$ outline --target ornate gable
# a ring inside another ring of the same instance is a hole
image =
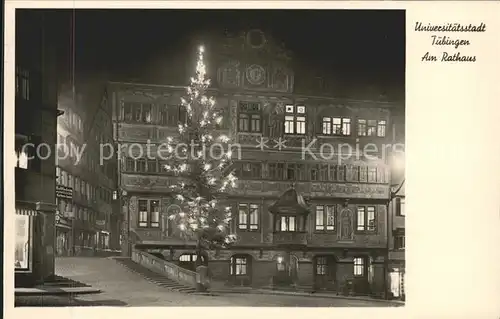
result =
[[[253,29],[234,35],[227,35],[221,39],[220,44],[217,49],[219,58],[217,75],[219,86],[223,88],[243,89],[292,93],[294,73],[290,66],[291,58],[291,53],[285,49],[283,45],[278,45],[272,37],[257,29]]]

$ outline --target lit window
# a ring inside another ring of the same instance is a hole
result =
[[[350,118],[333,117],[333,118],[328,117],[324,117],[323,120],[323,125],[322,130],[323,134],[328,135],[343,135],[345,136],[350,135]]]
[[[288,134],[293,134],[294,132],[294,117],[292,116],[285,116],[285,133]]]
[[[32,236],[31,217],[27,215],[21,215],[15,214],[15,231],[16,236],[15,241],[15,269],[21,269],[28,270],[30,267],[32,262],[31,260],[31,238]]]
[[[139,219],[138,221],[139,227],[144,227],[159,228],[159,200],[139,200]]]
[[[357,208],[357,228],[355,228],[359,231],[375,231],[376,229],[376,215],[375,208],[374,206],[370,206],[366,207],[362,206]]]
[[[322,127],[322,133],[326,135],[332,134],[331,133],[331,126],[332,128],[331,118],[327,117],[325,117],[323,118]]]
[[[248,208],[247,204],[240,204],[239,207],[239,220],[238,225],[239,229],[247,229],[248,227],[247,223],[248,217]]]
[[[335,229],[335,206],[331,205],[319,205],[317,206],[316,207],[316,225],[315,229],[318,231],[334,231]]]
[[[25,149],[24,148],[18,152],[17,151],[15,152],[16,160],[16,167],[23,169],[28,169],[28,155]]]
[[[396,215],[399,216],[405,216],[405,203],[403,198],[398,197],[397,199],[396,197]]]
[[[238,276],[247,275],[248,258],[247,257],[239,256],[232,256],[230,262],[230,275],[233,275]]]
[[[258,222],[259,218],[259,205],[255,204],[239,204],[239,205],[238,228],[242,230],[257,230],[259,226]]]
[[[377,126],[377,136],[380,137],[385,137],[386,133],[386,121],[384,120],[379,120]]]
[[[300,106],[294,107],[294,105],[286,105],[285,111],[286,113],[284,127],[285,134],[301,134],[301,135],[306,133],[306,106]]]
[[[296,221],[294,216],[281,216],[281,218],[279,220],[279,231],[286,232],[292,232],[296,231]]]
[[[354,261],[354,275],[357,276],[364,276],[365,274],[365,262],[364,258],[357,257],[359,258],[354,258],[353,263]]]

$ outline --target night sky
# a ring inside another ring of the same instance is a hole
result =
[[[295,58],[312,66],[327,70],[342,77],[364,79],[395,86],[404,91],[405,44],[405,11],[359,10],[78,10],[74,12],[76,24],[75,32],[76,70],[77,77],[90,76],[95,73],[106,71],[113,80],[124,80],[143,69],[143,62],[178,54],[180,48],[186,52],[195,48],[190,48],[192,36],[213,29],[226,29],[230,31],[241,29],[259,28],[281,42],[295,54]],[[60,18],[53,21],[61,24],[61,35],[59,45],[61,78],[69,78],[71,49],[70,39],[72,10],[61,10],[58,14]]]

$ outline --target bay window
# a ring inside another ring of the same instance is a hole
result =
[[[285,232],[293,232],[297,231],[297,225],[295,216],[280,216],[277,225],[278,231]]]

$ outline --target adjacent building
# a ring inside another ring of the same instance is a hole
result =
[[[120,215],[112,198],[116,187],[116,157],[108,151],[113,149],[113,134],[111,122],[111,115],[103,88],[98,93],[88,90],[83,93],[77,93],[70,89],[59,96],[59,108],[64,111],[64,115],[59,118],[57,128],[58,151],[57,164],[57,205],[58,209],[56,220],[57,233],[56,240],[56,251],[58,256],[81,255],[85,256],[108,255],[119,250],[119,235]],[[102,97],[96,100],[94,96]]]
[[[405,277],[406,273],[405,268],[405,218],[406,214],[405,203],[405,167],[404,163],[405,127],[405,112],[393,112],[393,130],[392,132],[393,144],[398,146],[395,150],[393,158],[394,162],[391,178],[391,187],[395,193],[389,207],[390,216],[389,265],[390,292],[394,298],[405,299]]]
[[[49,23],[53,17],[50,13],[41,11],[16,10],[15,102],[15,226],[15,286],[32,286],[54,276],[54,246],[56,206],[55,201],[55,156],[53,150],[56,140],[56,129],[57,117],[60,113],[57,108],[57,94],[58,84],[54,35],[57,25]]]
[[[238,186],[227,194],[227,201],[233,206],[235,214],[231,226],[239,239],[236,245],[226,250],[208,252],[206,257],[214,278],[235,286],[277,286],[316,290],[327,290],[355,294],[382,294],[387,285],[384,281],[388,234],[388,203],[390,196],[390,172],[382,145],[391,142],[390,129],[393,109],[403,107],[402,102],[392,101],[386,96],[360,90],[337,92],[327,77],[321,77],[293,58],[292,54],[258,29],[240,34],[210,39],[207,56],[208,74],[212,79],[211,93],[225,114],[225,120],[219,128],[241,147],[241,156],[235,155],[234,165],[239,177]],[[124,217],[122,251],[127,252],[131,245],[158,255],[188,268],[192,267],[195,258],[194,243],[181,240],[174,235],[176,226],[169,223],[168,216],[177,206],[168,189],[174,180],[163,168],[165,163],[160,159],[141,156],[137,147],[129,148],[131,144],[150,145],[153,154],[157,145],[176,132],[178,122],[183,120],[184,114],[180,106],[180,99],[185,93],[185,85],[194,70],[194,57],[178,75],[178,80],[169,85],[109,82],[108,94],[113,113],[114,137],[120,146],[118,186],[119,203]],[[176,61],[176,71],[181,69],[182,61]]]

